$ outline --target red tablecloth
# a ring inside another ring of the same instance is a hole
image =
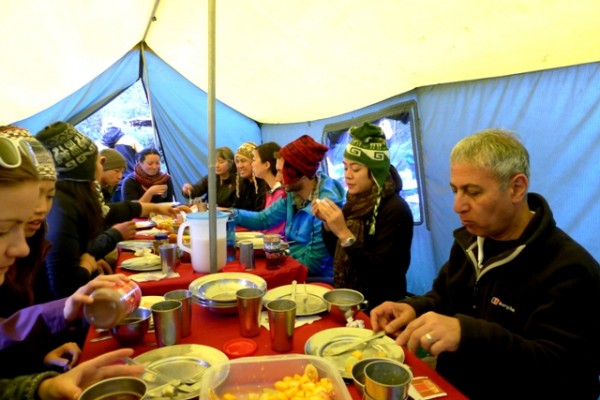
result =
[[[283,264],[276,270],[266,270],[266,258],[257,256],[255,259],[255,269],[243,271],[261,276],[267,283],[267,288],[270,289],[280,286],[290,284],[294,279],[299,283],[305,282],[308,273],[307,267],[290,257],[285,257]],[[139,285],[144,296],[155,295],[164,295],[166,292],[177,289],[187,289],[191,282],[200,277],[207,275],[203,273],[196,273],[192,268],[191,263],[181,263],[177,266],[176,271],[180,276],[175,278],[164,279],[159,281],[140,282]],[[119,256],[117,265],[120,265],[123,260],[134,256],[132,252],[122,252]],[[136,272],[130,271],[117,267],[116,272],[128,275]],[[237,261],[225,265],[232,265],[237,264]]]
[[[240,337],[239,328],[239,321],[237,315],[224,315],[214,314],[194,303],[192,309],[192,335],[182,339],[180,343],[185,344],[197,344],[210,346],[223,351],[223,345],[229,340]],[[465,399],[467,398],[445,380],[433,369],[414,355],[404,349],[406,356],[404,362],[412,368],[414,376],[427,376],[439,385],[448,395],[441,399]],[[332,320],[328,313],[324,313],[321,319],[307,325],[296,328],[294,335],[294,345],[291,353],[304,354],[304,346],[307,340],[314,334],[322,330],[332,328],[344,326]],[[116,349],[119,347],[114,339],[91,343],[90,339],[100,335],[93,328],[89,330],[82,354],[82,361],[86,360]],[[259,356],[279,354],[271,350],[269,332],[262,327],[259,336],[252,339],[258,343],[258,350],[251,356]],[[143,344],[136,346],[134,357],[156,348],[155,333],[148,333]],[[361,396],[351,383],[347,386],[354,400],[363,400]],[[359,317],[369,326],[370,324],[366,315],[360,313]]]

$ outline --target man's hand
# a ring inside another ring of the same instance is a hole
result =
[[[411,352],[416,352],[420,346],[431,354],[436,356],[443,352],[452,352],[457,350],[459,346],[461,337],[461,329],[459,320],[457,318],[445,316],[434,312],[427,312],[408,324],[402,333],[397,337],[396,342],[402,345],[406,345]]]
[[[387,301],[374,308],[370,314],[372,329],[376,332],[384,329],[387,335],[393,337],[397,337],[408,323],[416,318],[416,313],[412,306],[405,303],[399,303]]]

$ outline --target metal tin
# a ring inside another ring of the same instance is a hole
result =
[[[250,240],[244,240],[239,242],[240,254],[240,264],[244,265],[247,270],[254,269],[254,253],[253,242]]]

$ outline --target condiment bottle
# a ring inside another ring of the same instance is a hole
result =
[[[156,255],[160,255],[160,253],[159,249],[161,245],[168,244],[169,242],[168,234],[166,233],[159,233],[154,236],[153,247],[153,253]]]
[[[124,284],[115,286],[111,288],[100,288],[95,290],[90,296],[94,299],[93,303],[84,305],[84,315],[87,321],[96,328],[105,329],[109,329],[115,326],[129,314],[139,307],[142,295],[140,287],[132,280]]]

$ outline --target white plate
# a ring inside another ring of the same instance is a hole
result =
[[[156,224],[152,221],[138,221],[140,222],[135,222],[136,229],[145,229],[150,228],[156,226]]]
[[[260,238],[261,238],[265,235],[261,232],[253,231],[249,231],[245,232],[235,232],[236,242],[242,240]]]
[[[202,376],[204,371],[214,365],[228,361],[228,357],[222,352],[212,347],[208,346],[193,344],[184,344],[161,347],[144,353],[133,359],[139,363],[149,367],[175,379],[192,379],[197,382],[201,381]],[[142,375],[142,379],[146,380],[149,395],[152,391],[165,383],[161,381],[149,381],[155,376],[150,373]],[[191,393],[183,393],[179,392],[175,397],[169,397],[170,400],[184,400],[197,398],[199,391]]]
[[[296,316],[306,316],[318,314],[327,311],[327,304],[323,299],[323,294],[331,290],[322,286],[308,284],[296,284],[296,301],[297,303]],[[269,301],[282,298],[291,299],[292,285],[285,285],[267,291],[263,299],[263,303],[265,304]]]
[[[148,240],[128,240],[126,241],[122,241],[117,244],[117,248],[120,250],[126,250],[134,252],[138,250],[149,248],[152,249],[153,247],[153,242]]]
[[[150,309],[152,305],[158,302],[163,301],[164,301],[164,297],[162,296],[142,296],[141,299],[140,303],[140,307],[146,308]]]
[[[153,254],[149,254],[141,257],[136,257],[130,258],[121,262],[120,267],[129,270],[139,272],[144,272],[160,270],[162,266],[160,259],[160,257]],[[142,260],[147,260],[140,263],[138,262]]]
[[[311,336],[307,341],[304,348],[305,354],[318,356],[332,361],[337,367],[343,378],[352,380],[351,366],[360,360],[352,355],[352,351],[336,356],[323,356],[323,352],[328,346],[354,342],[370,337],[374,332],[369,329],[344,327],[346,328],[332,328],[321,331]],[[387,336],[382,338],[374,340],[363,348],[358,347],[362,355],[362,359],[373,357],[389,358],[403,363],[405,356],[402,347],[396,344],[394,340]]]
[[[210,274],[195,280],[190,283],[189,288],[193,295],[203,300],[222,301],[230,302],[231,301],[236,301],[236,291],[243,288],[252,287],[266,291],[267,287],[266,281],[261,277],[250,273],[234,272],[218,272],[220,273]]]

